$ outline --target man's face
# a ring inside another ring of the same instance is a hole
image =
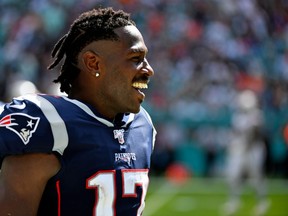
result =
[[[106,110],[115,114],[128,112],[135,113],[139,112],[140,106],[146,95],[141,91],[147,88],[149,77],[154,74],[153,70],[146,59],[147,49],[141,34],[135,26],[126,26],[114,30],[119,37],[119,41],[101,41],[102,47],[99,55],[103,62],[100,65],[100,76],[101,82],[98,82],[99,86],[96,88],[99,94],[97,99],[101,99]]]

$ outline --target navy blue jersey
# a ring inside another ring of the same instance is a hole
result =
[[[138,114],[121,114],[112,122],[104,118],[92,107],[77,100],[73,100],[66,97],[59,97],[44,95],[28,95],[13,99],[12,103],[6,105],[4,110],[0,111],[0,164],[5,156],[34,152],[53,153],[57,154],[62,166],[58,174],[50,179],[45,189],[39,208],[38,215],[61,216],[137,216],[142,214],[144,206],[144,201],[149,181],[148,176],[150,165],[150,159],[153,149],[156,133],[150,118],[146,111],[142,107]]]

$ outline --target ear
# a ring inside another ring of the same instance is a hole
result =
[[[84,65],[84,66],[86,70],[94,75],[95,75],[95,71],[96,73],[99,69],[99,56],[95,53],[91,51],[85,51],[87,52],[83,53],[83,58],[82,58]]]

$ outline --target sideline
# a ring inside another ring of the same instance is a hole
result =
[[[147,198],[144,213],[143,211],[143,216],[152,216],[163,206],[176,195],[179,191],[180,190],[175,187],[174,187],[168,182],[164,180],[162,186],[160,187],[156,190]],[[169,191],[169,195],[162,195],[164,194],[168,192],[166,191]]]

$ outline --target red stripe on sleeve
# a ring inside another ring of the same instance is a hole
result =
[[[61,198],[60,185],[60,181],[57,181],[56,183],[57,195],[58,200],[57,198],[58,201],[57,203],[58,205],[58,213],[57,211],[58,214],[56,215],[61,216]]]

